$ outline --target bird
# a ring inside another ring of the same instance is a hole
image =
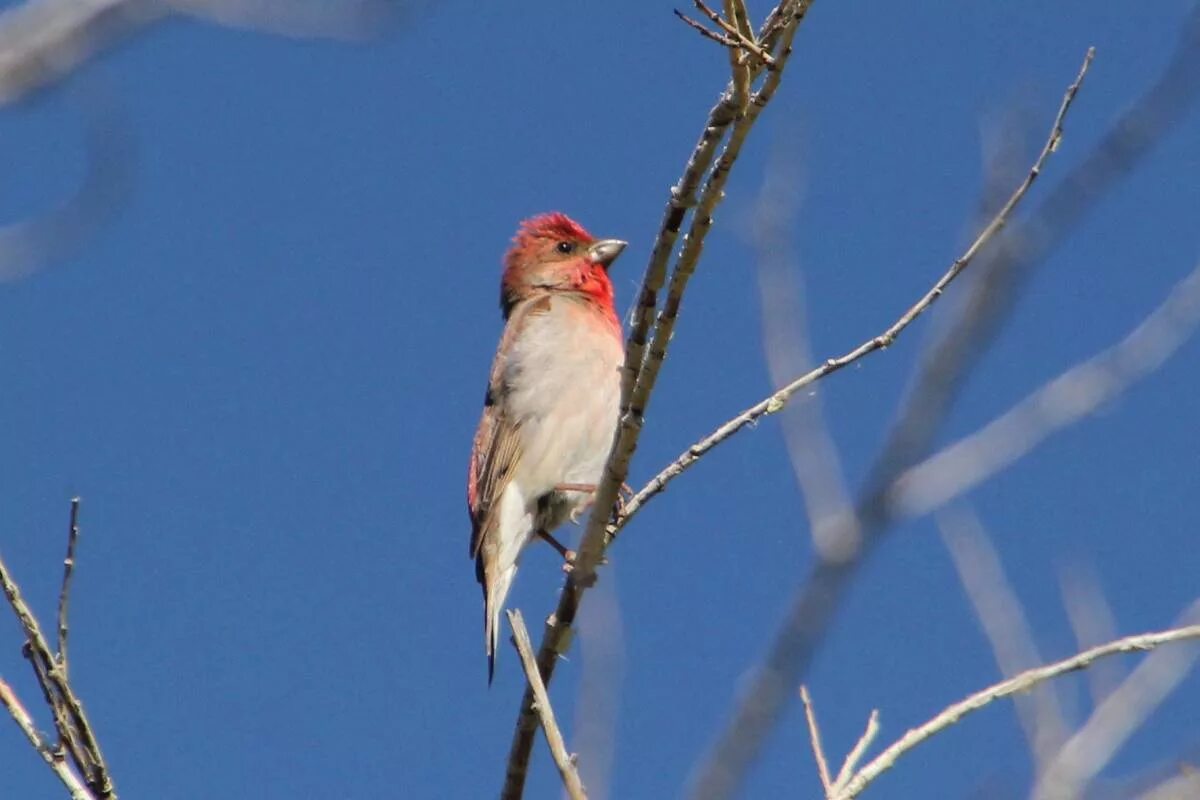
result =
[[[494,676],[501,610],[516,573],[521,552],[536,538],[544,539],[561,554],[568,570],[575,555],[552,536],[553,531],[568,520],[574,521],[590,506],[610,452],[618,422],[624,343],[608,269],[628,244],[619,239],[597,239],[564,213],[551,211],[522,221],[503,260],[499,302],[505,324],[490,371],[482,414],[473,442],[468,471],[467,504],[472,527],[470,551],[484,595],[484,622],[489,686]]]

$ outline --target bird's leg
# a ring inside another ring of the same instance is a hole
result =
[[[615,502],[613,512],[615,519],[623,516],[626,504],[635,494],[631,486],[627,483],[622,483]],[[594,484],[570,483],[555,484],[554,491],[562,492],[570,491],[593,494],[594,495],[598,487]],[[592,506],[593,502],[589,501],[577,509],[572,515],[572,521],[578,521],[578,517]]]
[[[545,541],[557,551],[564,560],[563,567],[563,571],[568,573],[573,569],[576,556],[575,551],[568,549],[549,533],[538,528],[536,535]]]

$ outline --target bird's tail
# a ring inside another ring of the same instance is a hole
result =
[[[516,564],[512,564],[482,579],[485,604],[485,637],[488,662],[488,681],[491,686],[494,674],[494,667],[500,632],[500,614],[517,570]]]

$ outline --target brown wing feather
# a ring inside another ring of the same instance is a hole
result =
[[[492,505],[503,492],[520,456],[518,429],[493,402],[485,407],[475,438],[471,460],[471,470],[468,483],[468,505],[472,521],[472,534],[470,552],[472,558],[478,557],[485,530],[492,519],[490,512]]]
[[[486,530],[492,522],[491,507],[503,492],[520,457],[519,425],[504,414],[506,386],[503,381],[505,360],[511,349],[512,341],[519,333],[530,315],[544,313],[549,308],[549,297],[542,297],[519,304],[512,312],[505,327],[491,370],[483,413],[474,439],[470,462],[467,493],[468,507],[472,522],[470,557],[478,559]]]

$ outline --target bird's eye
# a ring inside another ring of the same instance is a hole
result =
[[[566,241],[559,241],[556,247],[557,251],[563,254],[569,254],[574,252],[576,246],[574,243]]]

